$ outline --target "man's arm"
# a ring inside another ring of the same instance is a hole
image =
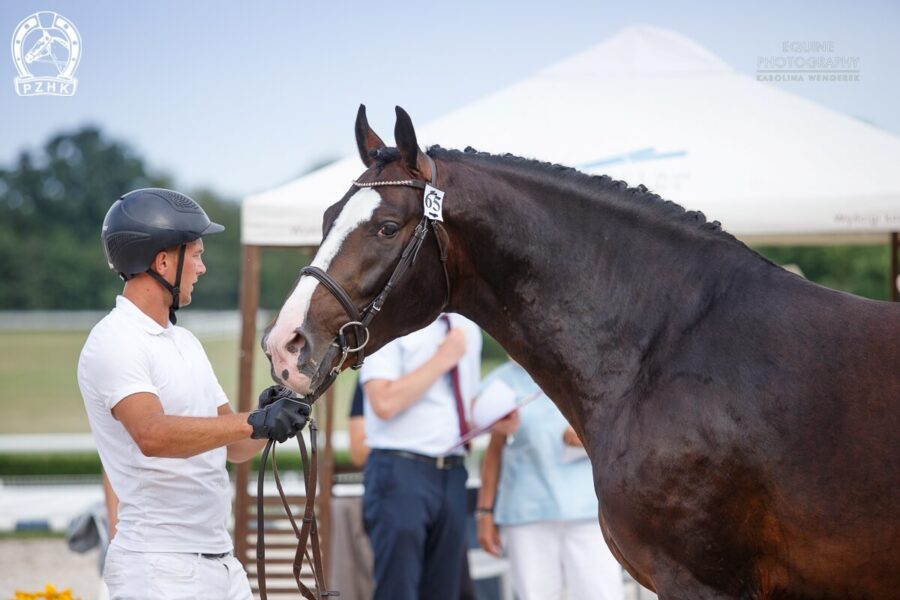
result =
[[[456,365],[465,353],[466,343],[464,330],[458,328],[452,328],[433,356],[413,371],[395,380],[375,379],[365,382],[364,389],[374,413],[382,420],[389,420],[405,410],[420,399],[423,395],[439,378]]]
[[[350,457],[353,464],[358,467],[362,467],[366,461],[370,450],[366,444],[366,438],[364,417],[358,416],[351,416],[349,420],[348,427],[350,441],[349,446]]]
[[[233,442],[227,446],[227,461],[234,463],[241,463],[251,459],[266,445],[267,439],[244,439],[236,442]],[[221,416],[234,414],[230,404],[224,403],[218,407],[218,414]]]
[[[498,557],[502,555],[502,548],[498,529],[494,521],[493,512],[498,484],[503,452],[507,436],[503,434],[492,433],[488,447],[484,455],[481,476],[481,485],[479,490],[476,513],[479,543],[486,552]]]
[[[112,487],[105,469],[103,472],[103,486],[105,503],[107,512],[108,526],[108,539],[111,540],[115,537],[118,519],[117,513],[118,505],[118,498]]]
[[[166,415],[157,395],[140,391],[121,400],[112,409],[113,416],[123,424],[135,442],[147,457],[188,458],[219,447],[250,438],[253,428],[247,421],[248,413],[233,413],[212,417],[187,417]]]

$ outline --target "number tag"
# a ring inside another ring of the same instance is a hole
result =
[[[424,190],[424,196],[423,200],[424,206],[424,213],[427,218],[443,222],[442,211],[444,196],[444,192],[427,184]]]

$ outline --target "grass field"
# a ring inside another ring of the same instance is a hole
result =
[[[88,331],[35,331],[31,332],[0,332],[0,434],[20,433],[69,433],[90,432],[76,378],[77,361]],[[220,382],[235,407],[237,400],[238,370],[238,337],[215,337],[201,339]],[[345,429],[349,402],[356,376],[356,372],[347,372],[341,376],[336,384],[336,429]],[[267,360],[255,346],[253,391],[271,385]]]
[[[45,433],[71,433],[90,432],[76,378],[76,370],[79,354],[87,335],[87,331],[35,331],[31,332],[0,332],[0,434]],[[235,407],[237,400],[238,370],[238,337],[215,336],[201,339],[220,382]],[[350,400],[357,373],[348,370],[337,380],[335,402],[335,430],[345,429]],[[268,364],[263,354],[254,346],[254,377],[252,389],[259,390],[271,384]],[[483,362],[482,369],[485,374],[500,363],[497,359]]]

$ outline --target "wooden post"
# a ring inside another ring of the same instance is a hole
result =
[[[321,479],[320,493],[318,498],[319,506],[320,530],[324,578],[328,579],[330,560],[330,521],[332,501],[332,491],[334,475],[334,464],[332,440],[332,436],[334,421],[334,395],[336,386],[332,385],[325,393],[324,439],[324,447],[322,467],[320,471]]]
[[[890,281],[891,293],[890,297],[892,301],[900,301],[900,281],[897,280],[900,275],[900,257],[897,256],[900,254],[900,233],[896,232],[892,232],[890,245],[891,265],[891,272]]]
[[[246,412],[251,410],[253,377],[254,348],[256,341],[256,322],[259,300],[260,250],[258,246],[245,246],[242,250],[242,270],[240,294],[241,330],[239,357],[238,412]],[[236,466],[235,521],[234,531],[235,543],[235,555],[246,567],[248,524],[248,485],[251,460],[240,464]]]

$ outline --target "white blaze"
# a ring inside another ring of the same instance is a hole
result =
[[[360,224],[369,220],[381,202],[381,196],[372,188],[363,188],[355,193],[347,202],[336,219],[327,236],[320,246],[311,264],[327,272],[331,262],[340,250],[344,241]],[[275,361],[285,350],[284,345],[294,336],[294,331],[305,322],[313,294],[320,282],[315,277],[303,276],[290,296],[286,301],[269,336],[267,346]],[[280,373],[283,368],[289,368],[293,372],[297,365],[276,365],[276,372]]]

